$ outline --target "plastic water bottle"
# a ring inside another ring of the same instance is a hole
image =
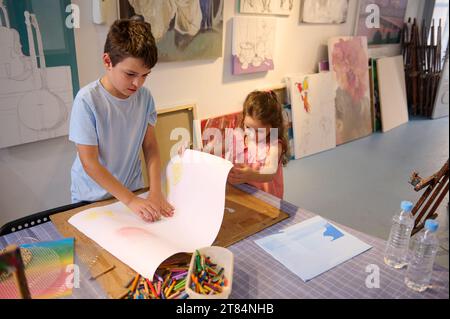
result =
[[[411,234],[414,224],[414,218],[411,213],[413,206],[412,202],[406,201],[401,202],[401,212],[393,217],[393,222],[388,242],[386,246],[384,258],[385,263],[390,266],[399,269],[407,265],[408,251]]]
[[[439,225],[437,221],[429,219],[425,224],[425,228],[414,237],[412,245],[412,250],[410,262],[409,262],[405,279],[405,282],[408,287],[419,292],[425,291],[430,285],[435,257],[439,246],[439,242],[436,233]]]

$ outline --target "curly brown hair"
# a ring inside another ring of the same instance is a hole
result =
[[[155,40],[152,34],[151,25],[147,22],[137,19],[121,19],[115,21],[111,26],[107,36],[104,48],[104,53],[108,53],[110,57],[113,66],[127,58],[130,57],[141,59],[146,67],[150,69],[156,65],[158,58],[158,52]]]
[[[288,138],[288,133],[285,121],[283,117],[282,105],[279,101],[274,91],[254,91],[248,95],[244,103],[241,122],[240,125],[243,130],[244,128],[244,121],[246,116],[249,116],[259,121],[265,125],[269,125],[270,127],[278,129],[278,134],[282,147],[281,159],[284,166],[289,162],[290,156],[290,152]]]

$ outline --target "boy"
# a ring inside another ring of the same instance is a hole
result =
[[[70,123],[69,139],[75,143],[78,153],[71,171],[72,183],[71,188],[72,202],[104,200],[112,195],[123,203],[135,213],[146,221],[155,222],[163,216],[168,217],[173,216],[174,209],[166,200],[161,190],[159,149],[155,136],[154,127],[156,120],[156,112],[153,98],[149,90],[142,86],[157,61],[157,49],[150,25],[143,21],[131,20],[117,20],[110,28],[104,48],[103,61],[106,72],[102,78],[91,83],[79,91],[74,101]],[[139,154],[141,145],[143,148],[146,166],[149,172],[150,194],[145,200],[131,192],[143,188],[142,175]]]

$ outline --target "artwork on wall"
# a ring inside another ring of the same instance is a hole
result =
[[[264,72],[274,69],[274,56],[276,25],[276,18],[242,17],[233,17],[233,24],[232,57],[233,73],[235,75],[251,73]]]
[[[328,40],[330,68],[333,78],[335,93],[336,121],[336,143],[339,145],[359,138],[367,136],[372,133],[372,125],[370,103],[370,92],[368,64],[368,54],[367,39],[364,37],[335,37]]]
[[[20,1],[6,0],[0,2],[0,39],[0,148],[12,146],[67,135],[68,129],[68,120],[74,97],[79,88],[77,64],[73,29],[65,27],[65,8],[70,4],[70,0],[54,1]]]
[[[449,59],[447,54],[447,56],[439,85],[436,97],[434,108],[432,115],[432,118],[435,119],[447,116],[449,116]]]
[[[301,23],[316,24],[341,24],[346,22],[347,18],[349,1],[347,0],[301,0],[300,21]]]
[[[356,22],[355,33],[356,36],[366,36],[368,40],[368,45],[400,44],[401,34],[404,22],[408,0],[361,0],[359,7],[359,16]],[[379,26],[372,27],[372,22],[378,22],[371,18],[374,14],[373,10],[370,9],[375,7],[379,9],[380,15]]]
[[[223,0],[119,0],[121,18],[128,18],[135,14],[142,15],[152,26],[152,32],[156,40],[159,52],[159,61],[163,62],[205,59],[215,59],[222,56],[223,28]]]
[[[240,0],[239,8],[241,13],[263,14],[268,15],[290,15],[294,4],[294,0]]]
[[[294,148],[295,158],[298,159],[331,149],[336,147],[336,121],[334,101],[333,80],[330,72],[305,75],[300,74],[290,76],[286,79],[290,93],[292,109],[292,123],[294,138]]]
[[[378,84],[380,100],[382,127],[382,131],[386,132],[409,121],[406,91],[405,75],[404,70],[403,57],[400,56],[393,57],[381,58],[377,60]]]

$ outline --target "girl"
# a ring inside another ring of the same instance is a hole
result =
[[[248,95],[244,103],[241,122],[240,129],[234,131],[233,141],[233,145],[226,145],[226,158],[235,164],[230,173],[227,181],[232,184],[239,184],[246,183],[254,186],[259,189],[269,193],[282,199],[284,191],[282,165],[287,164],[290,156],[286,125],[282,113],[282,107],[277,98],[276,94],[272,91],[265,92],[261,91],[254,91]]]

